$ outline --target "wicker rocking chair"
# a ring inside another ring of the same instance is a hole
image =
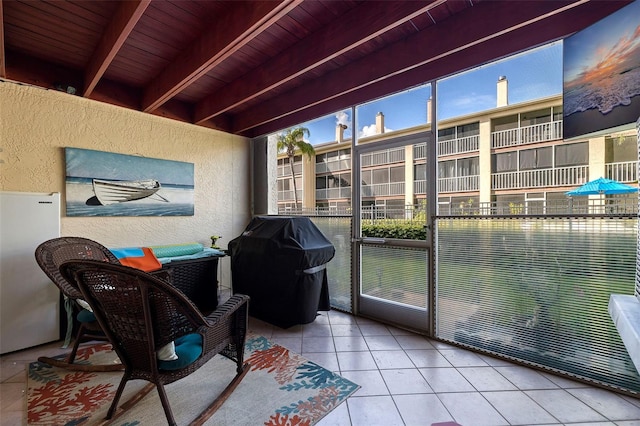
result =
[[[76,354],[80,343],[90,341],[108,341],[93,313],[77,304],[78,299],[82,299],[82,295],[79,290],[62,277],[59,270],[60,265],[66,261],[76,259],[90,259],[119,264],[118,260],[107,248],[92,240],[79,237],[62,237],[45,241],[36,248],[35,257],[39,266],[60,290],[69,302],[73,304],[73,312],[77,312],[76,317],[79,324],[71,351],[64,360],[55,358],[43,357],[38,358],[38,361],[57,367],[75,371],[117,371],[125,369],[122,364],[100,365],[91,365],[75,363]],[[69,333],[73,324],[69,320]]]
[[[249,369],[249,365],[243,363],[245,341],[248,317],[248,296],[235,295],[205,318],[193,303],[180,291],[165,281],[137,269],[91,260],[66,261],[60,268],[61,273],[68,281],[76,284],[93,311],[125,367],[125,371],[106,418],[111,419],[119,415],[156,387],[169,425],[176,424],[163,386],[185,377],[196,371],[216,354],[222,353],[236,362],[236,375],[226,388],[191,424],[201,425],[217,410],[240,382]],[[127,381],[141,379],[150,382],[147,386],[118,409],[118,404]],[[176,361],[162,361],[158,359],[157,350],[175,341]]]

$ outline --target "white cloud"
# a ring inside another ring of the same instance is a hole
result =
[[[370,136],[372,136],[376,134],[376,124],[372,124],[368,126],[364,126],[360,132],[359,131],[359,136],[360,138]]]
[[[350,120],[348,114],[343,111],[336,113],[336,125],[341,124],[346,126],[350,125]]]
[[[363,126],[362,130],[359,133],[359,138],[377,135],[376,127],[375,123],[367,126]],[[385,126],[385,130],[384,128],[385,133],[390,132],[393,130]]]

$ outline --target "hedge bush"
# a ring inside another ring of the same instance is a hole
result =
[[[423,223],[390,221],[390,222],[378,221],[374,224],[366,223],[362,223],[362,237],[388,238],[407,239],[422,240],[426,240],[426,231]]]

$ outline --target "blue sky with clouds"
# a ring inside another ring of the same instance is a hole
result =
[[[637,61],[637,51],[640,41],[638,37],[640,26],[640,1],[636,1],[626,6],[626,7],[577,33],[575,37],[566,38],[565,44],[567,48],[564,67],[567,81],[581,77],[579,76],[597,66],[606,67],[612,62],[614,66],[625,62],[632,57]]]
[[[124,180],[157,179],[163,184],[184,185],[194,187],[194,164],[191,163],[129,155],[85,149],[66,147],[65,152],[66,173],[67,177],[80,178],[94,178]]]
[[[438,81],[438,120],[445,119],[468,114],[497,107],[496,84],[500,76],[506,76],[508,80],[509,103],[514,104],[538,98],[562,94],[562,42],[554,43],[538,48],[455,75]],[[357,127],[359,137],[369,135],[375,127],[375,117],[378,112],[384,113],[386,131],[398,130],[426,123],[426,104],[431,95],[430,85],[425,85],[359,106],[357,110],[358,120]],[[338,123],[348,124],[349,128],[345,132],[345,138],[352,138],[351,109],[343,111],[301,124],[310,130],[309,142],[314,145],[335,141],[335,130]]]

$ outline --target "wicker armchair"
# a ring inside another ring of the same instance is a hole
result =
[[[175,421],[163,386],[192,374],[216,354],[221,353],[236,361],[236,376],[215,401],[195,419],[193,424],[203,424],[226,399],[248,371],[250,366],[243,364],[243,356],[248,317],[248,296],[235,295],[205,318],[193,303],[180,291],[165,281],[136,269],[92,260],[64,262],[60,269],[61,273],[67,280],[76,284],[91,307],[125,367],[124,374],[106,418],[113,418],[125,386],[129,380],[142,379],[151,383],[132,399],[137,401],[156,386],[168,423],[174,425]],[[156,350],[174,341],[178,358],[174,361],[161,361],[157,359]],[[129,407],[131,403],[127,402],[122,405]]]
[[[80,343],[94,340],[101,341],[108,341],[93,314],[79,305],[76,300],[83,298],[79,290],[62,277],[59,270],[60,265],[66,261],[74,259],[90,259],[119,264],[118,260],[107,248],[92,240],[79,237],[62,237],[52,239],[44,242],[35,249],[35,258],[40,267],[73,306],[79,325],[71,351],[64,360],[55,358],[43,357],[38,358],[38,361],[54,366],[70,370],[85,371],[115,371],[124,369],[123,364],[101,365],[91,365],[74,363],[77,351]],[[69,333],[73,324],[69,320]]]

